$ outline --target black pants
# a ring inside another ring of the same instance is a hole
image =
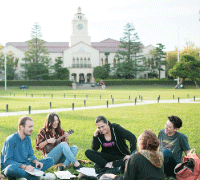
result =
[[[123,169],[125,166],[125,161],[122,159],[126,156],[120,155],[121,156],[117,155],[114,155],[105,153],[92,150],[86,150],[85,154],[87,158],[91,160],[93,162],[97,164],[101,167],[105,167],[105,165],[109,162],[113,162],[113,166],[116,167],[120,167],[120,165]]]

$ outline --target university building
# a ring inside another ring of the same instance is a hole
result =
[[[94,67],[98,66],[102,66],[107,63],[111,64],[111,67],[115,67],[118,62],[115,58],[115,54],[119,49],[120,42],[118,40],[110,39],[110,38],[103,40],[100,42],[91,42],[91,38],[88,33],[88,21],[85,16],[81,11],[80,6],[77,13],[75,14],[71,24],[72,31],[69,42],[45,42],[45,45],[49,53],[50,59],[51,57],[53,65],[57,57],[62,57],[63,67],[69,68],[70,75],[69,79],[75,82],[79,82],[84,80],[86,82],[90,83],[95,81],[93,74]],[[15,74],[16,79],[22,79],[21,71],[23,71],[21,66],[22,60],[25,56],[24,54],[28,49],[28,42],[8,42],[6,45],[6,52],[10,51],[14,54],[15,58],[19,59],[18,65]],[[142,53],[147,59],[150,51],[156,47],[150,45],[146,47],[143,46]],[[137,78],[141,77],[148,78],[148,71],[143,71]],[[163,70],[161,73],[161,78],[165,77],[165,73]],[[106,52],[110,53],[107,58],[105,54]],[[1,50],[4,52],[4,49]],[[1,78],[4,79],[4,77]]]

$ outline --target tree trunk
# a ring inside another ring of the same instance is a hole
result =
[[[178,89],[180,85],[181,85],[184,80],[183,78],[174,88],[174,89]]]
[[[199,88],[199,83],[198,85],[197,81],[195,81],[195,85],[198,90]]]

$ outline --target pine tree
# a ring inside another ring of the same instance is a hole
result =
[[[163,67],[161,66],[166,65],[166,59],[165,61],[166,55],[165,51],[164,53],[165,46],[159,43],[158,43],[156,48],[150,51],[150,53],[152,56],[154,62],[155,68],[156,69],[158,70],[158,76],[160,80],[160,77],[161,71],[164,71]]]
[[[18,63],[19,59],[14,57],[14,55],[10,50],[6,55],[6,68],[7,80],[14,80],[15,78],[15,74],[16,68],[18,65]],[[5,73],[5,54],[2,52],[0,52],[0,73]]]
[[[35,23],[33,26],[31,33],[31,37],[32,39],[28,41],[28,44],[29,48],[25,53],[25,58],[23,58],[24,63],[21,65],[23,66],[25,71],[21,72],[24,74],[25,79],[36,80],[41,80],[48,79],[49,75],[49,68],[51,59],[49,58],[49,54],[45,46],[45,41],[41,39],[42,35],[41,32],[41,28],[39,24]]]
[[[117,64],[116,74],[119,76],[127,78],[136,78],[139,73],[140,72],[145,70],[144,61],[145,59],[143,55],[141,55],[142,51],[142,45],[140,41],[137,33],[135,33],[135,29],[132,24],[130,24],[128,23],[125,28],[124,31],[124,38],[123,36],[120,40],[121,45],[119,45],[120,49],[116,54],[116,58],[122,62]]]

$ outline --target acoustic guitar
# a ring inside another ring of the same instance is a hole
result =
[[[63,135],[57,139],[56,139],[55,143],[51,143],[46,145],[44,148],[44,149],[47,155],[55,146],[55,144],[58,145],[61,141],[61,139],[63,139],[65,135],[66,134]],[[68,133],[69,135],[75,132],[74,131],[73,129],[69,129],[71,130],[67,131],[67,135]]]

